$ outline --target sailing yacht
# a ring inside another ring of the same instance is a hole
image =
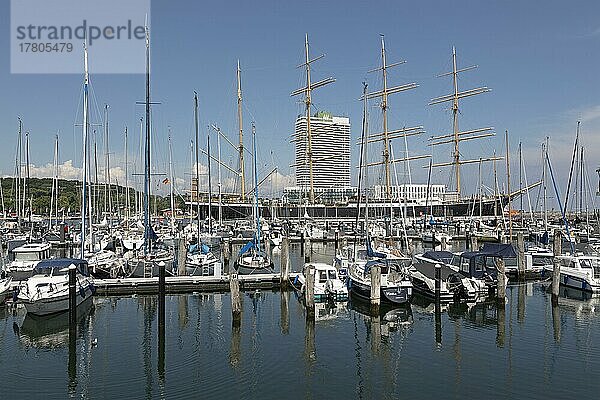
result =
[[[369,233],[368,208],[368,194],[365,209],[365,226],[367,230],[365,256],[361,259],[354,255],[348,269],[348,285],[352,293],[362,298],[370,299],[371,293],[371,269],[375,266],[379,266],[381,271],[380,282],[381,300],[396,304],[409,302],[412,296],[412,283],[406,274],[405,269],[388,259],[387,255],[373,250]],[[365,168],[365,178],[368,178],[368,165],[365,161],[368,132],[367,93],[367,85],[364,83],[363,94],[363,121],[361,143],[359,181],[359,200],[360,198],[360,186],[362,182],[362,169]],[[357,204],[357,209],[360,210],[360,200]],[[360,212],[357,212],[357,226]]]
[[[261,238],[260,217],[258,203],[258,186],[257,167],[256,138],[255,125],[252,123],[253,151],[254,180],[255,185],[254,192],[254,213],[255,229],[254,238],[249,242],[243,246],[235,263],[234,267],[238,274],[268,273],[273,272],[273,263],[269,255],[261,249]]]
[[[145,27],[146,39],[146,82],[145,121],[145,162],[144,185],[144,234],[143,253],[139,254],[129,254],[127,258],[127,263],[130,267],[130,276],[135,277],[150,277],[158,275],[158,265],[163,262],[167,265],[172,265],[174,257],[171,249],[166,248],[162,243],[158,241],[158,237],[153,228],[150,213],[150,205],[151,147],[150,106],[151,102],[150,95],[150,34],[147,22]],[[172,275],[172,270],[166,270],[167,274]]]

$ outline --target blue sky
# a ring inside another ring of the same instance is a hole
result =
[[[172,129],[176,172],[183,186],[189,166],[189,141],[193,134],[193,90],[199,93],[202,134],[205,138],[208,123],[216,123],[234,139],[236,123],[235,76],[236,59],[240,58],[243,74],[245,132],[250,133],[250,120],[256,120],[261,171],[266,171],[274,161],[284,176],[292,175],[293,148],[289,141],[296,115],[303,109],[288,93],[302,85],[303,73],[295,67],[302,61],[304,34],[308,32],[313,56],[326,52],[326,57],[314,65],[314,79],[335,76],[337,82],[314,93],[315,110],[322,109],[351,117],[353,139],[360,135],[361,102],[361,82],[367,80],[373,90],[382,83],[379,77],[365,72],[379,64],[381,33],[385,34],[389,62],[404,59],[407,63],[389,72],[390,84],[418,82],[418,89],[393,96],[390,100],[390,127],[424,125],[427,135],[409,140],[410,153],[421,154],[430,151],[424,146],[427,136],[451,132],[451,112],[442,106],[427,107],[428,99],[451,92],[451,80],[434,76],[451,68],[451,46],[457,47],[459,67],[476,64],[480,67],[463,75],[459,84],[464,89],[481,85],[492,87],[492,92],[462,101],[460,123],[462,130],[494,125],[499,137],[463,146],[465,159],[504,151],[504,130],[509,130],[513,151],[522,140],[530,181],[539,175],[539,146],[545,136],[550,136],[551,157],[559,176],[565,183],[577,119],[582,121],[581,130],[590,169],[597,168],[600,120],[599,79],[600,3],[593,1],[556,1],[534,2],[512,1],[368,1],[362,2],[332,1],[239,1],[217,2],[173,0],[152,2],[152,79],[153,99],[162,103],[154,108],[155,149],[166,149],[167,125]],[[12,174],[18,115],[31,135],[31,161],[38,168],[52,161],[52,140],[58,130],[61,135],[61,163],[71,159],[75,168],[81,165],[80,128],[73,127],[80,119],[81,75],[10,75],[9,1],[0,4],[0,50],[5,56],[0,59],[0,133],[4,141],[0,151],[0,173]],[[134,102],[144,99],[144,75],[92,75],[96,105],[111,104],[111,152],[116,165],[123,157],[122,130],[126,124],[130,128],[132,162],[143,109]],[[372,132],[382,121],[375,103],[370,107]],[[421,163],[413,163],[413,178],[420,182],[427,178]],[[467,192],[476,180],[476,167],[465,168]],[[157,151],[157,169],[166,169],[167,152]],[[448,183],[449,169],[433,174],[436,183]],[[449,147],[435,150],[437,161],[449,160]],[[401,153],[403,142],[394,143],[395,153]],[[233,157],[223,145],[224,159]],[[492,176],[487,167],[484,178]],[[372,149],[373,157],[381,150]],[[592,186],[597,179],[591,174]]]

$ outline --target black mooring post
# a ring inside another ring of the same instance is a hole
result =
[[[70,264],[68,274],[69,272],[69,323],[70,327],[75,327],[76,323],[77,289],[76,291],[76,267],[74,264]]]

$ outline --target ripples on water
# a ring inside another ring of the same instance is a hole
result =
[[[167,296],[164,369],[160,369],[157,339],[157,299],[151,296],[95,298],[94,306],[79,317],[77,338],[70,348],[67,318],[37,320],[0,310],[0,398],[64,398],[68,397],[103,399],[126,398],[218,398],[229,399],[330,398],[395,399],[401,397],[426,398],[533,398],[598,397],[600,358],[598,347],[600,303],[598,299],[584,300],[561,297],[558,312],[551,307],[549,297],[539,283],[509,287],[504,313],[493,301],[472,306],[444,306],[437,329],[434,306],[418,299],[410,308],[384,309],[379,315],[369,316],[366,307],[360,303],[341,305],[334,309],[319,308],[315,323],[305,322],[304,309],[293,293],[253,292],[244,294],[242,324],[239,330],[231,327],[230,296],[225,294]]]

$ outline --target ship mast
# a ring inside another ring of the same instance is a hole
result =
[[[242,110],[242,101],[241,78],[241,74],[240,63],[238,59],[237,64],[237,111],[238,115],[239,137],[239,144],[238,148],[239,156],[239,165],[240,187],[240,195],[242,202],[245,201],[245,181],[244,154],[243,133]]]
[[[312,84],[311,77],[311,73],[310,64],[326,56],[323,54],[311,60],[309,56],[309,50],[308,33],[305,36],[305,62],[297,67],[305,67],[306,73],[306,86],[298,89],[292,92],[290,96],[294,96],[304,94],[305,111],[307,132],[306,131],[307,147],[305,151],[304,164],[308,164],[309,176],[309,200],[310,204],[314,204],[315,200],[314,191],[312,141],[312,136],[310,118],[310,109],[312,102],[312,90],[326,85],[335,82],[334,78],[330,77]]]
[[[452,102],[453,122],[453,133],[444,135],[436,136],[430,138],[430,146],[434,146],[449,143],[453,143],[453,161],[449,163],[443,163],[433,164],[432,167],[440,167],[453,166],[455,171],[456,189],[459,199],[461,194],[461,183],[460,166],[464,164],[502,160],[502,157],[492,157],[469,160],[461,160],[460,153],[460,142],[470,140],[478,139],[495,135],[492,127],[481,128],[464,131],[459,131],[458,119],[459,107],[459,99],[477,95],[491,91],[488,87],[484,86],[459,92],[458,83],[458,74],[470,70],[477,68],[477,65],[457,69],[456,52],[455,47],[452,48],[452,61],[453,67],[452,71],[438,75],[438,77],[443,77],[451,75],[453,79],[453,93],[431,99],[428,105],[434,105],[448,102]]]
[[[82,139],[83,149],[82,171],[83,173],[81,211],[81,233],[80,235],[81,243],[80,257],[84,259],[85,251],[86,215],[86,200],[88,195],[87,191],[88,179],[87,175],[88,153],[89,125],[88,117],[89,109],[88,97],[89,91],[88,55],[87,48],[87,42],[84,40],[84,85],[83,108],[83,141]]]
[[[390,160],[390,139],[410,136],[423,133],[424,131],[422,126],[390,131],[388,129],[388,120],[387,116],[388,106],[388,95],[417,88],[419,84],[411,83],[388,88],[387,79],[387,70],[407,62],[403,60],[392,64],[387,64],[384,35],[381,35],[381,67],[368,71],[369,73],[381,71],[383,86],[382,90],[368,94],[366,99],[381,98],[380,106],[382,110],[383,126],[383,132],[378,134],[369,135],[369,137],[378,137],[378,139],[372,141],[383,141],[383,149],[382,153],[383,159],[382,163],[385,168],[385,173],[386,199],[392,199],[391,186],[391,177],[390,164],[395,162],[408,161],[408,154],[405,160]],[[430,156],[428,156],[418,158],[425,158]]]

